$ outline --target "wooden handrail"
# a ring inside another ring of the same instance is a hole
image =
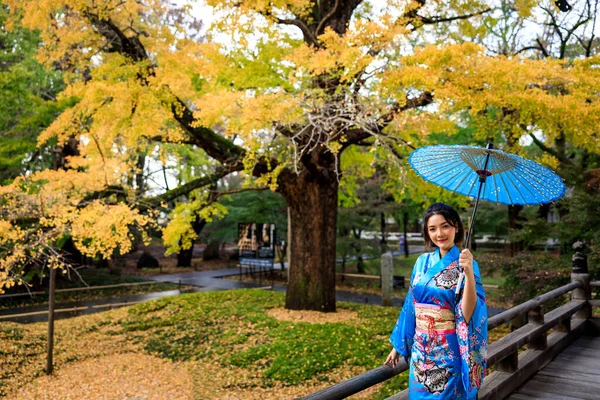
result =
[[[514,331],[490,345],[488,349],[488,367],[514,354],[516,356],[518,349],[562,322],[569,325],[570,317],[590,303],[585,300],[573,300],[566,304],[545,314],[541,323],[535,324],[530,323]],[[309,395],[300,399],[321,400],[332,400],[343,399],[399,374],[408,369],[408,365],[403,360],[394,368],[384,365]],[[579,279],[513,307],[489,319],[488,324],[488,331],[510,321],[520,315],[536,309],[545,303],[553,299],[576,289],[581,289],[584,284]],[[405,391],[396,394],[388,399],[401,399],[408,397]]]
[[[402,358],[396,367],[392,367],[388,365],[384,365],[351,378],[345,381],[300,398],[304,400],[339,400],[344,399],[363,390],[393,377],[407,370],[408,366]]]
[[[527,324],[520,328],[510,333],[491,344],[488,349],[487,365],[489,367],[506,357],[513,352],[517,352],[519,348],[528,343],[534,338],[544,333],[558,324],[562,321],[570,318],[574,314],[585,306],[587,302],[580,300],[573,300],[549,312],[544,315],[544,323],[539,325]]]
[[[534,298],[509,309],[493,317],[488,320],[488,331],[512,320],[516,317],[524,313],[528,312],[541,305],[557,297],[565,294],[575,289],[582,287],[582,282],[578,281],[575,281]]]

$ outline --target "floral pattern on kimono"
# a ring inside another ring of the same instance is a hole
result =
[[[487,340],[487,310],[478,264],[473,260],[473,267],[476,283],[477,301],[470,322],[466,323],[462,310],[462,292],[457,302],[455,291],[460,271],[458,261],[460,254],[457,246],[453,246],[444,257],[440,259],[439,249],[431,253],[421,254],[414,266],[408,291],[404,304],[390,338],[390,342],[410,367],[409,384],[409,398],[414,399],[474,399],[485,377]],[[454,314],[454,329],[441,331],[436,329],[425,331],[416,328],[416,307],[435,307],[446,311],[451,309]]]

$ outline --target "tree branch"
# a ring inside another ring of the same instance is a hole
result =
[[[220,162],[225,166],[229,164],[236,164],[240,162],[245,153],[244,149],[236,145],[226,138],[203,126],[194,126],[195,120],[192,112],[183,101],[172,93],[172,102],[166,104],[170,107],[174,117],[179,123],[184,131],[193,139],[193,143],[204,149],[209,156]]]
[[[230,141],[223,137],[215,133],[210,129],[203,127],[195,127],[193,113],[182,100],[173,94],[167,86],[162,87],[168,92],[168,96],[172,101],[168,104],[172,112],[174,117],[192,140],[187,142],[189,144],[195,144],[204,149],[208,155],[224,164],[234,164],[241,159],[245,152],[242,148],[235,145]],[[148,56],[142,44],[137,37],[127,37],[111,20],[101,19],[89,12],[85,12],[84,16],[89,19],[92,24],[110,43],[113,51],[122,53],[128,56],[134,61],[149,60]]]
[[[549,57],[549,53],[548,52],[541,41],[540,37],[536,38],[536,41],[538,45],[540,50],[544,56],[544,57],[548,58]]]
[[[225,191],[219,191],[215,190],[210,192],[215,194],[217,199],[223,196],[228,195],[240,193],[250,191],[262,191],[269,190],[270,188],[266,186],[264,187],[255,187],[239,189],[235,190]]]
[[[269,13],[266,15],[270,15],[277,23],[286,25],[290,25],[298,27],[303,32],[304,40],[309,44],[311,44],[317,48],[321,48],[322,47],[315,36],[310,30],[308,26],[301,20],[299,18],[293,19],[283,19],[273,16]]]
[[[415,14],[415,18],[419,19],[423,24],[432,24],[445,22],[449,22],[457,20],[461,20],[471,18],[471,17],[481,15],[495,10],[495,8],[488,8],[483,10],[482,10],[469,14],[462,15],[451,17],[441,17],[437,16],[433,17],[428,17],[422,16],[416,13]]]
[[[557,159],[563,163],[568,164],[572,164],[570,160],[562,155],[560,153],[553,149],[547,146],[536,137],[533,133],[529,133],[529,135],[532,139],[535,144],[543,151],[548,153],[557,158]]]
[[[117,197],[121,197],[125,195],[125,189],[121,186],[114,185],[110,185],[103,190],[91,193],[85,196],[81,202],[80,201],[77,207],[81,207],[90,202],[94,200],[104,199],[113,195],[117,195]]]
[[[196,189],[216,183],[220,179],[232,172],[237,171],[241,171],[244,166],[240,163],[234,168],[227,168],[219,167],[213,174],[198,178],[183,185],[152,198],[141,199],[138,201],[140,208],[145,209],[156,207],[163,202],[168,202],[174,200],[179,197],[187,194]]]
[[[314,32],[315,36],[318,36],[326,23],[333,17],[338,10],[340,5],[341,5],[341,1],[340,0],[336,0],[335,4],[332,10],[320,21],[318,26],[317,27]]]
[[[122,30],[117,27],[110,19],[102,19],[97,15],[90,12],[83,12],[84,17],[86,17],[97,30],[103,36],[107,39],[109,46],[106,52],[117,52],[125,54],[135,61],[149,60],[148,55],[143,45],[137,36],[127,37]]]

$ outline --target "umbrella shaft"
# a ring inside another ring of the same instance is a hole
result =
[[[487,169],[489,161],[490,156],[490,152],[488,150],[484,164],[482,172],[479,176],[479,180],[480,184],[472,216],[470,223],[468,232],[466,238],[466,244],[465,248],[470,249],[470,242],[472,234],[478,203],[480,199],[483,186],[485,183],[487,178],[487,174],[482,173],[484,172],[488,172]],[[488,143],[487,148],[490,149],[494,146],[490,143]]]
[[[468,232],[466,237],[466,241],[465,248],[470,249],[470,242],[472,234],[477,209],[482,189],[484,182],[480,182],[480,186],[478,192],[471,219]]]

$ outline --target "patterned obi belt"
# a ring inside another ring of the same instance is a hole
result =
[[[444,309],[437,305],[417,303],[415,304],[416,322],[416,327],[417,331],[428,334],[432,336],[436,334],[448,334],[455,333],[455,319],[454,312],[450,309]]]

